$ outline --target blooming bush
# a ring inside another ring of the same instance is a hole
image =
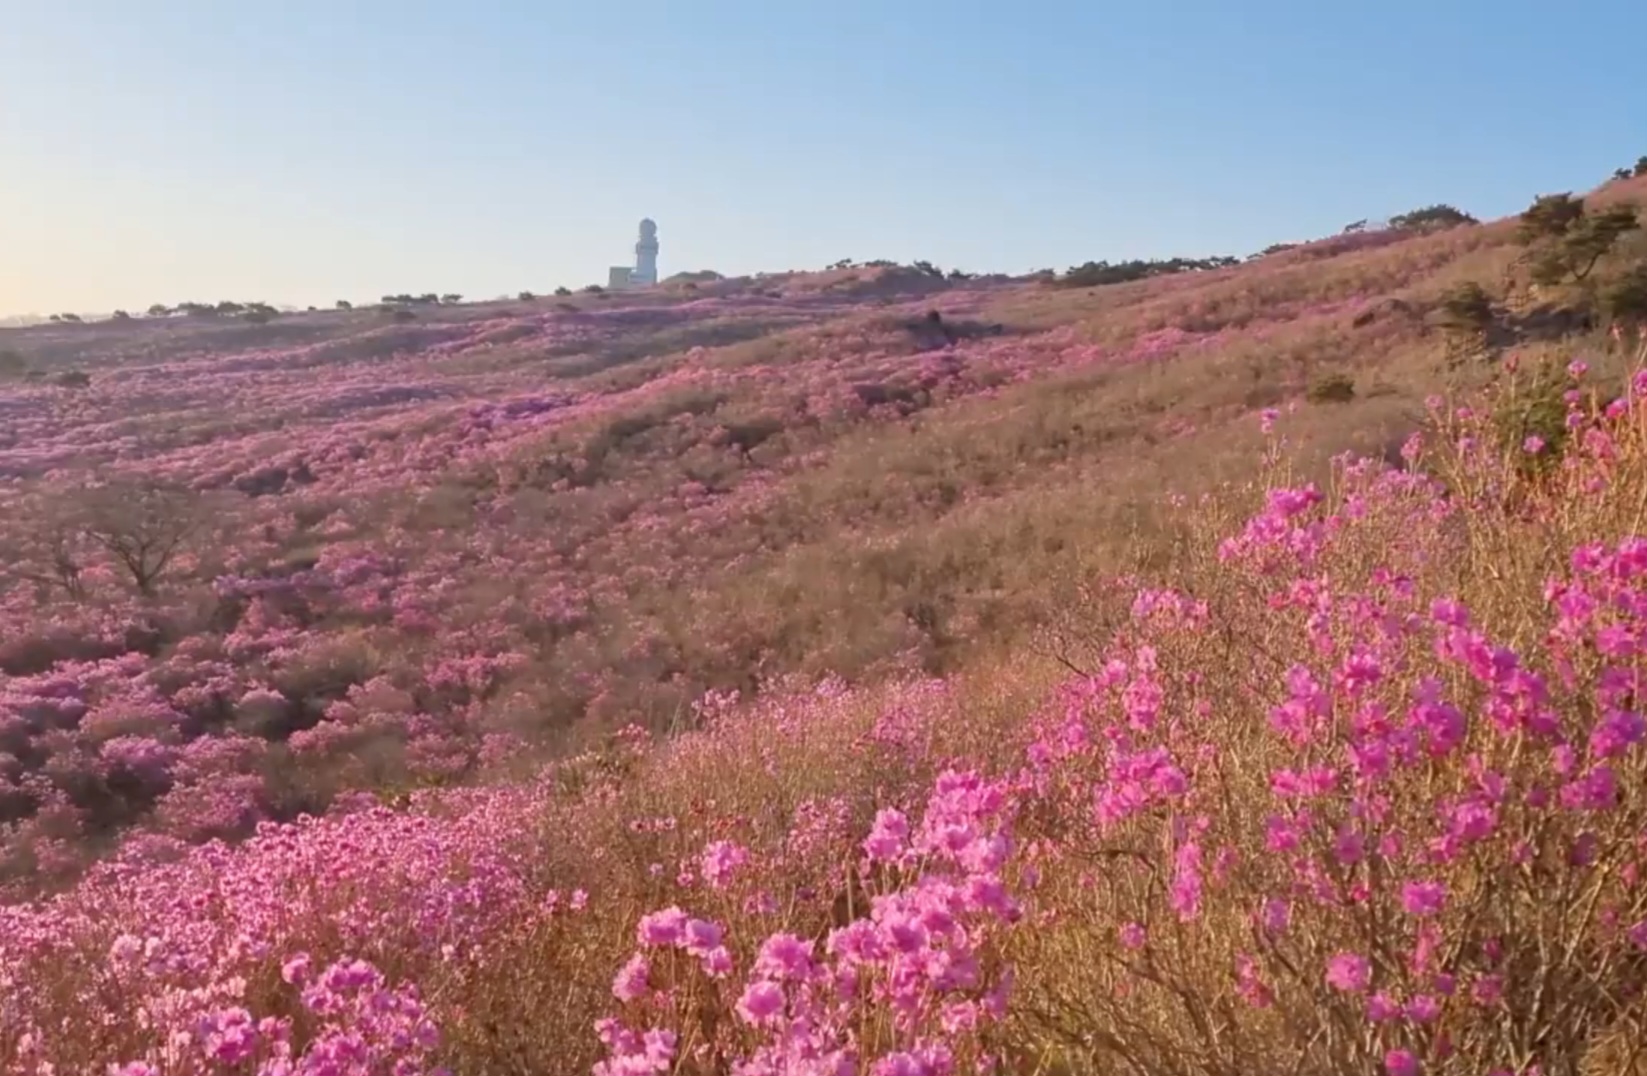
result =
[[[256,827],[384,797],[515,774],[631,722],[678,731],[705,690],[753,691],[790,674],[866,681],[952,672],[981,652],[1012,646],[1067,602],[1072,580],[1161,548],[1132,538],[1163,519],[1146,497],[1173,480],[1205,487],[1244,411],[1306,390],[1288,370],[1355,364],[1366,396],[1334,418],[1328,441],[1381,424],[1377,369],[1420,342],[1417,326],[1380,314],[1379,295],[1417,288],[1460,256],[1514,253],[1491,227],[1376,244],[1319,244],[1303,255],[1092,291],[871,266],[541,305],[443,307],[415,325],[348,310],[282,318],[279,336],[206,317],[22,330],[14,339],[32,367],[70,361],[90,372],[83,387],[23,379],[0,384],[0,892],[26,898],[62,885],[127,837],[241,840]],[[841,823],[820,800],[817,825]]]
[[[1630,1073],[1643,1035],[1643,721],[1637,697],[1644,561],[1641,377],[1620,379],[1627,341],[1532,345],[1486,391],[1433,402],[1422,434],[1377,464],[1329,452],[1383,446],[1442,375],[1419,373],[1423,302],[1460,268],[1514,271],[1511,229],[1495,224],[1444,233],[1353,235],[1225,269],[1092,290],[863,268],[517,308],[463,307],[400,326],[348,311],[283,319],[278,349],[211,319],[27,332],[28,361],[84,366],[83,384],[16,379],[0,387],[0,1064],[22,1073],[920,1073]],[[1030,651],[1028,631],[1056,613],[1068,620],[1055,656]],[[1353,370],[1355,399],[1312,403],[1311,383]],[[1263,480],[1194,498],[1257,466]]]
[[[925,1074],[1071,1072],[1567,1073],[1632,1070],[1647,1031],[1647,729],[1637,703],[1647,616],[1647,537],[1637,532],[1647,481],[1647,375],[1637,374],[1616,399],[1574,366],[1569,439],[1551,466],[1531,471],[1489,429],[1492,407],[1433,404],[1431,429],[1408,444],[1404,468],[1344,458],[1324,486],[1288,479],[1284,444],[1269,455],[1270,488],[1188,509],[1198,538],[1162,579],[1133,583],[1123,605],[1089,611],[1113,625],[1094,664],[1050,684],[1027,667],[853,691],[831,681],[803,693],[702,699],[697,730],[652,747],[638,730],[550,766],[533,783],[415,794],[406,803],[261,828],[241,846],[132,847],[62,895],[0,918],[0,1054],[16,1072],[488,1072]],[[403,708],[408,701],[381,683],[353,695],[356,709]],[[143,770],[148,758],[117,745],[107,757]]]
[[[1103,865],[1057,876],[1065,888],[1038,894],[1057,914],[1025,959],[1053,965],[1052,952],[1097,917],[1125,925],[1100,948],[1101,960],[1052,971],[1035,1025],[1093,1061],[1150,1071],[1189,1066],[1201,1071],[1464,1071],[1572,1071],[1590,1047],[1638,1040],[1647,960],[1647,782],[1647,726],[1637,708],[1647,541],[1630,532],[1644,425],[1639,375],[1628,403],[1603,409],[1575,391],[1571,425],[1583,445],[1564,460],[1557,485],[1507,517],[1502,499],[1518,486],[1516,460],[1495,454],[1473,413],[1437,417],[1450,490],[1430,475],[1345,463],[1330,494],[1309,486],[1271,490],[1262,512],[1221,545],[1190,591],[1142,594],[1101,669],[1070,687],[1030,751],[1051,806],[1043,850],[1047,861]]]
[[[992,1061],[982,1029],[1003,1016],[1009,977],[995,950],[996,935],[1022,916],[999,875],[1010,851],[1008,790],[972,774],[949,771],[939,778],[914,841],[902,813],[884,809],[864,846],[856,898],[821,941],[783,930],[769,935],[740,963],[723,924],[671,907],[643,916],[637,928],[638,951],[621,967],[611,987],[623,1015],[603,1018],[595,1027],[611,1055],[593,1068],[599,1076],[674,1070],[678,1062],[708,1070],[752,1075],[796,1071],[849,1075],[868,1062],[878,1072],[925,1071],[935,1066],[988,1066]]]

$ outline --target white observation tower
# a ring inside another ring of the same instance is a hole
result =
[[[635,246],[636,263],[630,279],[633,284],[640,286],[653,285],[657,283],[657,257],[659,250],[656,223],[649,218],[643,218],[639,225],[639,238]]]
[[[609,269],[609,289],[614,290],[655,285],[658,281],[657,258],[659,247],[656,223],[649,218],[640,220],[639,237],[635,245],[635,266],[614,266]]]

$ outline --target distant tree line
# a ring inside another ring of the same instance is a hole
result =
[[[1478,224],[1477,218],[1450,205],[1436,204],[1391,217],[1388,228],[1399,231],[1431,231]]]
[[[1059,287],[1086,288],[1125,283],[1184,273],[1201,272],[1227,268],[1295,248],[1297,243],[1277,242],[1244,259],[1228,256],[1216,256],[1204,258],[1134,259],[1120,262],[1092,261],[1071,268],[1060,274],[1047,269],[1031,275],[1033,279]],[[1376,228],[1365,219],[1353,222],[1343,229],[1343,234],[1352,235],[1376,230],[1421,233],[1480,223],[1475,217],[1450,205],[1434,204],[1391,217],[1382,227]],[[850,263],[842,262],[830,268],[844,268]]]
[[[1219,270],[1294,248],[1298,243],[1274,243],[1245,259],[1229,256],[1215,256],[1202,258],[1134,259],[1119,262],[1089,261],[1060,273],[1049,269],[1031,274],[1031,279],[1060,287],[1087,288],[1120,284],[1185,273]],[[1434,204],[1392,217],[1380,230],[1420,233],[1480,223],[1475,217],[1450,205]],[[936,279],[960,282],[973,276],[960,270],[945,271],[924,260],[915,262],[907,268]],[[896,268],[898,263],[883,259],[864,261],[842,259],[826,267],[834,271],[863,268]],[[1368,220],[1360,220],[1346,227],[1343,233],[1354,234],[1371,230]]]
[[[260,301],[243,302],[231,300],[223,300],[216,303],[189,301],[174,304],[154,303],[146,309],[145,315],[150,318],[189,317],[196,318],[219,317],[236,317],[256,323],[263,323],[280,316],[283,312],[271,304]],[[462,302],[463,296],[457,293],[425,293],[420,295],[404,294],[382,296],[381,302],[383,306],[454,305]],[[351,312],[355,305],[346,299],[335,300],[334,310]],[[72,314],[52,315],[53,322],[76,322],[82,319]],[[125,310],[115,310],[111,316],[112,320],[130,320],[133,316]],[[319,312],[318,306],[308,306],[307,313]]]
[[[1057,286],[1076,288],[1094,287],[1125,283],[1188,272],[1201,272],[1231,267],[1240,263],[1240,259],[1224,256],[1197,259],[1177,257],[1169,259],[1134,259],[1122,262],[1092,261],[1071,268],[1052,281]]]
[[[1643,156],[1637,159],[1633,168],[1620,168],[1614,171],[1612,179],[1622,180],[1647,176],[1647,156]]]
[[[1190,272],[1203,272],[1236,266],[1244,260],[1226,255],[1203,258],[1135,259],[1120,262],[1090,261],[1059,273],[1049,269],[1032,274],[1031,278],[1060,287],[1085,288],[1125,283]],[[1362,219],[1343,228],[1345,236],[1376,230],[1421,233],[1480,223],[1476,217],[1451,205],[1438,203],[1395,215],[1380,228]],[[281,315],[279,310],[267,303],[224,300],[216,303],[184,302],[169,306],[159,302],[145,311],[150,318],[234,316],[259,324]],[[380,308],[395,315],[398,320],[410,320],[408,307],[459,304],[464,298],[458,293],[387,294],[381,297]],[[963,282],[975,276],[960,269],[943,270],[927,260],[916,260],[906,268],[938,281]],[[828,265],[829,270],[900,268],[900,263],[887,259],[856,260],[847,258]],[[1624,179],[1647,176],[1647,156],[1642,156],[1633,167],[1616,169],[1613,178]],[[1567,272],[1549,259],[1558,257],[1546,243],[1545,268],[1538,274],[1555,279]],[[1611,244],[1598,233],[1587,240],[1577,235],[1569,239],[1579,253],[1601,242],[1604,249]],[[1244,259],[1250,261],[1295,248],[1297,243],[1277,242]],[[50,315],[53,323],[81,323],[83,318],[70,312]],[[534,302],[539,296],[525,289],[515,297],[521,302]],[[597,297],[604,297],[605,289],[598,285],[590,285],[581,290]],[[337,311],[354,310],[352,302],[340,298],[334,303]],[[112,320],[127,321],[132,315],[121,309],[111,314]],[[566,298],[573,293],[566,287],[556,287],[553,295]],[[1575,276],[1580,280],[1586,270],[1581,269]],[[1604,232],[1608,223],[1604,220],[1599,223]]]
[[[861,269],[907,268],[919,274],[939,281],[962,282],[972,279],[977,275],[958,269],[944,270],[927,260],[918,260],[905,267],[894,261],[886,259],[874,259],[861,262],[848,258],[827,265],[826,269],[830,271]],[[710,273],[704,279],[721,279],[720,274]]]
[[[281,315],[281,311],[272,305],[261,301],[242,302],[231,300],[223,300],[216,303],[188,301],[169,306],[162,303],[156,303],[147,308],[146,315],[151,318],[164,318],[178,316],[197,318],[220,317],[236,317],[255,323],[265,323]],[[128,320],[131,315],[124,311],[117,311],[111,316],[116,320]]]
[[[420,295],[414,295],[406,293],[391,295],[384,295],[381,300],[381,304],[402,306],[419,305],[453,305],[461,303],[463,296],[456,293],[439,294],[435,293],[424,293]]]

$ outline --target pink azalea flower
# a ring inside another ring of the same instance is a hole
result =
[[[773,1023],[782,1013],[785,1003],[783,989],[777,984],[767,980],[759,980],[747,986],[735,1006],[738,1013],[746,1022],[754,1026],[763,1026]]]
[[[649,967],[645,957],[636,953],[620,970],[614,980],[612,990],[615,997],[624,1002],[636,1001],[649,991]]]
[[[1366,958],[1358,954],[1345,952],[1337,954],[1329,960],[1326,977],[1327,983],[1337,989],[1346,992],[1355,993],[1364,992],[1371,980],[1371,967]]]
[[[1401,896],[1403,909],[1409,914],[1418,917],[1426,917],[1438,914],[1444,907],[1446,900],[1446,888],[1442,883],[1427,881],[1410,881],[1403,884]]]
[[[1411,1051],[1404,1049],[1392,1049],[1385,1054],[1384,1063],[1385,1069],[1388,1076],[1419,1076],[1421,1067],[1417,1057]]]

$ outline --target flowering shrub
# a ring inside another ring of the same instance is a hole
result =
[[[1043,861],[1084,865],[1038,893],[1050,922],[1022,958],[1051,969],[1058,949],[1097,918],[1121,924],[1090,964],[1050,971],[1033,1025],[1104,1069],[1234,1071],[1573,1071],[1589,1049],[1638,1044],[1647,966],[1647,782],[1647,727],[1637,707],[1647,547],[1628,503],[1640,492],[1645,379],[1638,375],[1628,400],[1608,406],[1577,383],[1568,400],[1576,450],[1562,461],[1556,485],[1505,518],[1505,502],[1524,474],[1469,410],[1436,415],[1444,444],[1435,461],[1451,488],[1426,475],[1346,462],[1331,493],[1309,486],[1271,490],[1263,511],[1221,544],[1190,592],[1145,592],[1101,669],[1069,687],[1030,749],[1038,780],[1051,802]]]
[[[755,687],[755,672],[875,676],[944,667],[988,621],[1004,636],[1035,601],[978,583],[941,549],[917,583],[895,580],[862,537],[866,527],[909,527],[982,503],[1025,450],[1050,463],[1097,447],[1072,431],[1037,430],[1043,448],[1005,448],[954,473],[933,473],[927,451],[913,453],[909,475],[889,474],[878,431],[1053,378],[1197,359],[1235,342],[1231,332],[1191,332],[1150,318],[1098,344],[1066,324],[1034,332],[973,332],[988,304],[1023,293],[1003,281],[956,284],[887,277],[891,307],[864,307],[871,297],[745,294],[531,314],[475,312],[473,321],[389,328],[339,315],[334,332],[282,350],[251,348],[191,326],[163,338],[80,339],[99,376],[83,393],[29,383],[5,386],[6,431],[0,441],[0,721],[0,886],[29,893],[67,881],[98,850],[135,828],[190,840],[244,838],[259,821],[323,812],[351,794],[454,784],[513,767],[573,726],[607,730],[635,717],[656,728],[674,724],[704,688]],[[791,579],[795,560],[821,556],[858,577],[879,596],[869,602]],[[1333,318],[1330,308],[1278,303],[1250,333]],[[359,699],[367,684],[398,693],[393,704]],[[630,362],[650,350],[675,353],[669,362]],[[562,363],[545,386],[541,362]]]
[[[114,1071],[171,1073],[246,1072],[281,1074],[434,1072],[440,1025],[417,981],[446,961],[465,961],[481,938],[520,913],[525,896],[522,840],[538,805],[528,790],[488,795],[457,795],[436,805],[420,797],[405,814],[376,809],[282,827],[267,825],[237,849],[211,843],[155,861],[137,846],[93,870],[74,890],[39,908],[17,907],[0,912],[6,1008],[0,1010],[0,1044],[10,1072]],[[50,1016],[54,1008],[77,996],[79,1015]]]
[[[1325,486],[1289,479],[1278,441],[1267,491],[1189,509],[1198,539],[1162,580],[1135,583],[1097,663],[1052,686],[1021,666],[980,678],[700,701],[697,730],[652,747],[637,730],[551,766],[530,784],[415,794],[399,812],[379,806],[286,825],[265,824],[241,846],[131,847],[62,895],[0,918],[0,1055],[15,1072],[478,1072],[944,1074],[1035,1071],[1099,1072],[1558,1073],[1630,1071],[1647,1036],[1647,728],[1637,704],[1647,612],[1647,537],[1637,532],[1647,481],[1647,375],[1638,373],[1616,400],[1574,366],[1567,448],[1549,468],[1530,473],[1490,432],[1492,408],[1432,404],[1432,430],[1408,443],[1405,469],[1343,458]],[[355,692],[357,710],[407,706],[388,684]],[[149,765],[118,745],[109,765]]]
[[[1398,420],[1400,394],[1420,395],[1421,297],[1458,268],[1509,267],[1508,230],[1492,224],[1443,234],[1347,236],[1237,267],[1088,291],[863,269],[510,309],[463,308],[398,326],[348,312],[282,320],[279,349],[202,321],[29,335],[29,361],[84,364],[89,383],[0,385],[0,892],[0,1067],[22,1073],[919,1073],[1629,1073],[1643,1036],[1643,722],[1637,696],[1644,560],[1641,379],[1617,379],[1626,341],[1528,349],[1525,370],[1480,394],[1432,403],[1425,431],[1385,464],[1326,455]],[[1163,486],[1203,491],[1277,429],[1261,483],[1202,499],[1154,499]],[[1025,655],[1024,630],[1059,610],[1087,631],[1091,654]],[[1355,370],[1355,400],[1312,408],[1306,371]]]
[[[990,1064],[982,1029],[1003,1016],[1009,978],[994,947],[995,936],[1022,916],[999,875],[1012,846],[1006,824],[1012,800],[1004,786],[983,781],[976,774],[950,771],[940,776],[915,839],[902,813],[890,809],[879,812],[873,834],[864,842],[858,905],[820,941],[783,930],[763,938],[744,963],[731,953],[726,927],[673,906],[644,916],[637,927],[638,951],[620,968],[611,988],[623,1015],[603,1018],[595,1026],[610,1055],[593,1069],[600,1076],[674,1070],[677,1061],[709,1071],[856,1073],[865,1062],[879,1072],[923,1071],[934,1066]]]
[[[955,670],[977,652],[1012,645],[1066,603],[1070,578],[1154,552],[1129,532],[1160,518],[1143,497],[1173,479],[1203,484],[1245,410],[1304,391],[1285,371],[1331,362],[1370,368],[1418,342],[1416,326],[1377,314],[1380,294],[1413,288],[1462,253],[1498,256],[1492,226],[1451,235],[1315,245],[1311,254],[1097,290],[1048,289],[999,277],[958,280],[883,265],[706,284],[699,292],[632,293],[551,305],[442,307],[405,326],[347,310],[282,318],[278,336],[204,318],[125,322],[94,333],[47,326],[15,337],[33,366],[72,360],[93,375],[81,389],[24,379],[0,385],[0,891],[26,897],[59,886],[126,837],[242,840],[261,821],[286,821],[383,796],[530,771],[535,760],[632,722],[678,730],[705,689],[750,691],[787,674],[866,681]],[[1327,440],[1380,423],[1375,404],[1344,408]],[[843,824],[821,800],[816,824]]]

